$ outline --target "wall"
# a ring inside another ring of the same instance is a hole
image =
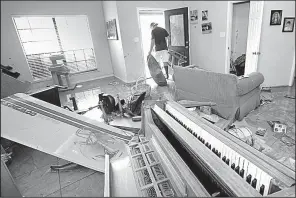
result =
[[[108,42],[110,50],[110,54],[114,73],[114,77],[115,76],[125,82],[127,81],[126,67],[124,57],[123,51],[121,34],[120,27],[120,22],[118,17],[117,10],[116,1],[103,1],[102,3],[103,7],[105,22],[106,22],[115,18],[116,20],[117,29],[118,35],[118,40],[108,40]]]
[[[231,51],[233,51],[233,60],[237,60],[235,59],[243,54],[246,54],[248,30],[249,18],[250,3],[246,2],[244,3],[233,4],[233,15],[232,30],[231,47]]]
[[[87,15],[88,17],[93,43],[95,52],[98,71],[85,73],[74,75],[73,80],[74,82],[84,80],[88,80],[100,77],[113,75],[113,71],[110,56],[108,43],[106,37],[106,30],[101,1],[1,1],[1,63],[5,65],[8,64],[13,64],[16,70],[21,73],[20,80],[26,80],[32,82],[33,79],[28,66],[12,20],[12,15]]]
[[[279,86],[288,85],[289,83],[295,50],[295,23],[294,26],[294,32],[282,32],[283,22],[283,17],[295,17],[295,1],[265,1],[264,8],[263,20],[261,36],[260,50],[261,54],[259,57],[258,70],[264,75],[265,79],[263,86]],[[271,10],[283,10],[282,15],[282,21],[281,25],[277,26],[270,26],[270,14]]]
[[[205,69],[216,72],[224,73],[225,67],[225,59],[226,37],[225,39],[227,16],[227,1],[185,1],[184,4],[188,5],[190,10],[198,9],[198,16],[199,16],[197,24],[191,24],[190,33],[190,51],[192,63],[197,65]],[[203,10],[208,10],[208,20],[204,22],[212,22],[212,33],[208,34],[202,34],[201,25],[203,21],[201,19],[201,15]],[[222,34],[220,37],[220,33]]]
[[[117,5],[118,17],[120,20],[121,35],[124,55],[126,67],[127,77],[127,82],[131,82],[136,81],[139,77],[144,75],[145,68],[144,63],[142,52],[142,46],[140,36],[140,32],[139,25],[138,21],[137,8],[165,8],[170,9],[184,7],[183,1],[169,1],[171,2],[165,1],[117,1],[116,3]]]

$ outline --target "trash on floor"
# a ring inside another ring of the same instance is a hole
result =
[[[271,87],[263,87],[262,86],[261,91],[271,92]]]
[[[268,121],[266,122],[270,125],[273,130],[273,132],[280,133],[286,133],[287,131],[287,125],[283,123],[280,121]]]
[[[266,134],[266,130],[268,130],[264,128],[258,127],[255,133],[256,135],[263,136]]]
[[[295,140],[285,134],[284,133],[280,139],[281,141],[282,142],[286,145],[290,147],[290,146],[294,146],[295,144]]]
[[[238,128],[232,128],[228,130],[228,134],[229,133],[240,139],[251,146],[253,146],[254,142],[252,135],[252,132],[249,128],[245,127],[240,127]]]
[[[295,99],[295,94],[293,95],[287,95],[289,94],[285,95],[284,97],[292,99]]]

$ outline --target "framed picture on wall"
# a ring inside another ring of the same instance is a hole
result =
[[[288,18],[284,18],[283,27],[282,32],[293,32],[294,28],[295,17],[286,17]]]
[[[202,21],[204,21],[208,20],[208,10],[204,10],[203,12],[202,10]]]
[[[118,40],[117,28],[116,23],[116,19],[112,19],[114,20],[111,20],[107,22],[106,21],[107,29],[107,38],[110,40]]]
[[[202,32],[203,34],[207,34],[212,32],[212,23],[210,22],[206,23],[203,23],[202,26]]]
[[[270,25],[281,25],[282,17],[282,10],[271,10],[270,23]]]
[[[191,10],[190,13],[190,22],[193,23],[198,23],[198,10]]]

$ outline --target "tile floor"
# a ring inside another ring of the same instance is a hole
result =
[[[63,164],[68,162],[63,160],[29,148],[18,144],[14,151],[14,158],[9,168],[23,196],[30,197],[42,196],[55,197],[77,196],[88,197],[102,197],[104,185],[104,174],[79,166],[78,166],[67,171],[51,172],[49,166],[55,164]],[[258,126],[267,128],[267,134],[263,137],[254,137],[261,142],[264,148],[262,152],[279,161],[287,166],[292,167],[291,158],[295,160],[295,144],[288,145],[287,142],[293,140],[295,143],[295,100],[283,97],[288,93],[293,93],[295,87],[290,88],[284,87],[279,88],[273,88],[271,93],[262,94],[267,97],[272,97],[273,102],[268,104],[263,105],[248,114],[242,122],[235,122],[235,126],[246,126],[250,128],[254,134]],[[102,92],[115,96],[118,92],[121,98],[125,98],[131,94],[131,85],[127,85],[113,77],[82,83],[82,87],[74,90],[60,93],[61,103],[71,106],[71,103],[68,101],[69,95],[73,94],[77,97],[79,109],[83,108],[83,101],[89,106],[97,103],[97,94]],[[151,97],[153,99],[163,98],[172,99],[171,93],[173,84],[170,80],[169,85],[165,87],[159,87],[151,79],[146,81],[152,86]],[[268,120],[280,120],[284,122],[289,126],[286,135],[273,133],[266,122]],[[109,85],[113,82],[117,82],[116,85]],[[87,100],[90,96],[92,100]]]

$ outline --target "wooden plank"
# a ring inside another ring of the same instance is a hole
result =
[[[190,194],[187,196],[204,197],[210,197],[210,195],[199,181],[195,176],[194,174],[173,147],[158,128],[155,125],[153,121],[150,108],[146,109],[144,109],[145,113],[144,112],[145,122],[145,126],[147,126],[146,130],[148,130],[151,134],[155,136],[155,140],[159,141],[162,149],[166,154],[169,158],[180,176],[184,179],[184,181],[192,191],[195,194]]]
[[[189,107],[193,107],[206,106],[214,106],[217,104],[213,102],[201,102],[195,101],[185,100],[181,100],[179,101],[178,102],[178,103],[187,108]]]
[[[85,142],[85,138],[81,137],[76,134],[77,131],[85,127],[82,123],[87,123],[102,130],[94,130],[95,134],[101,140],[109,140],[113,142],[109,146],[115,150],[119,150],[121,153],[125,151],[125,141],[115,138],[118,131],[121,137],[130,137],[121,130],[95,121],[53,105],[23,94],[16,94],[23,97],[24,100],[28,100],[33,103],[39,103],[37,104],[51,110],[52,111],[47,111],[41,108],[33,107],[39,111],[31,115],[27,114],[21,111],[24,109],[28,110],[27,106],[32,107],[34,106],[27,104],[22,101],[17,100],[18,104],[13,107],[12,109],[11,102],[9,106],[3,104],[5,99],[1,100],[1,114],[6,116],[1,116],[1,136],[7,139],[46,153],[75,163],[100,172],[104,172],[104,157],[95,157],[100,154],[105,155],[103,145],[90,146],[79,144],[79,142]],[[67,122],[76,123],[74,124],[68,124]],[[59,113],[54,113],[55,111]]]
[[[216,180],[230,196],[250,196],[261,197],[261,193],[260,195],[251,185],[246,185],[245,181],[228,166],[221,161],[217,160],[217,156],[206,147],[200,142],[191,134],[181,125],[171,117],[168,115],[160,108],[156,105],[153,109],[159,117],[173,133],[178,140],[187,148],[192,151],[192,152],[198,161],[203,164],[204,168],[208,170],[206,171],[211,174],[214,180]]]
[[[107,154],[105,154],[105,164],[104,179],[104,197],[110,197],[110,166],[109,155]]]
[[[264,154],[238,139],[227,132],[212,124],[202,119],[197,117],[191,112],[186,109],[179,104],[173,101],[168,101],[167,104],[169,104],[189,119],[195,123],[203,129],[218,139],[231,148],[239,153],[245,158],[256,165],[259,168],[267,173],[271,176],[278,179],[282,182],[287,186],[292,186],[295,182],[295,172],[287,167],[276,161],[272,159]],[[191,133],[186,132],[189,134]]]

